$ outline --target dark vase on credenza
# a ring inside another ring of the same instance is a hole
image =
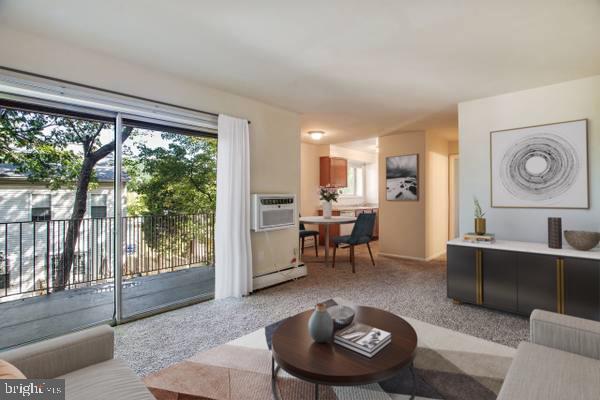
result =
[[[548,248],[561,249],[562,247],[562,219],[558,217],[548,217]]]

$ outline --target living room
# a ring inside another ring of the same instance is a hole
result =
[[[0,380],[1,399],[42,380],[44,393],[32,393],[29,398],[104,399],[306,399],[596,399],[600,390],[600,185],[600,52],[600,5],[597,1],[421,2],[251,2],[102,2],[1,0],[0,13]],[[352,339],[366,325],[371,342],[360,348]]]

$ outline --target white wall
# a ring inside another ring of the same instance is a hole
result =
[[[426,258],[429,259],[442,255],[446,252],[446,244],[448,237],[449,208],[448,171],[448,141],[438,133],[433,131],[429,131],[425,132],[426,140],[425,179],[424,183],[426,194]]]
[[[300,120],[298,114],[262,103],[254,100],[204,86],[194,81],[182,79],[163,72],[153,70],[45,37],[36,36],[0,26],[0,65],[147,98],[215,113],[223,113],[251,120],[250,140],[251,150],[251,192],[298,194],[299,186],[300,146]],[[297,228],[268,233],[252,233],[254,275],[269,272],[289,264],[297,253],[298,241]]]
[[[308,143],[301,143],[301,166],[300,211],[301,215],[306,216],[317,215],[317,210],[320,206],[319,195],[318,195],[320,179],[320,161],[321,152],[326,150],[322,149],[329,146],[323,145],[319,145]]]
[[[538,88],[470,101],[459,104],[460,180],[460,228],[461,234],[473,230],[473,196],[477,196],[483,207],[487,209],[487,229],[496,234],[498,238],[542,242],[547,242],[547,217],[563,217],[563,229],[600,230],[600,75],[589,78],[566,82]],[[588,118],[588,145],[590,210],[551,209],[516,209],[490,208],[490,132],[499,130]]]
[[[379,185],[378,172],[378,160],[376,159],[375,161],[366,165],[366,180],[365,197],[365,201],[370,204],[379,204],[379,196],[378,189]]]
[[[427,193],[426,188],[425,166],[426,160],[426,146],[425,133],[421,131],[415,132],[400,132],[393,134],[379,137],[379,214],[379,246],[380,254],[418,259],[426,259],[426,209],[425,205]],[[386,201],[386,157],[409,154],[418,154],[419,188],[419,199],[415,201]]]

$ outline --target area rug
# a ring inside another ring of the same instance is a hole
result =
[[[158,400],[209,399],[238,400],[261,400],[272,399],[270,339],[280,321],[228,343],[198,354],[183,362],[175,364],[145,378],[145,382]],[[475,400],[495,399],[514,355],[516,349],[409,318],[403,317],[413,326],[418,336],[418,346],[414,364],[417,377],[416,399]],[[409,399],[413,388],[411,373],[407,370],[394,378],[377,384],[354,387],[321,387],[319,399],[338,400],[358,400]],[[277,381],[278,388],[282,400],[314,399],[314,385],[299,380],[280,370]],[[327,302],[353,306],[350,302],[336,298]]]

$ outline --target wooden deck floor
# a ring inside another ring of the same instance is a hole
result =
[[[114,290],[110,284],[74,289],[43,296],[39,296],[0,304],[0,349],[6,348],[27,342],[58,335],[102,321],[109,321],[113,319],[114,309]],[[189,269],[130,279],[123,283],[123,316],[127,317],[168,304],[198,296],[212,297],[214,293],[214,267],[199,267]]]

